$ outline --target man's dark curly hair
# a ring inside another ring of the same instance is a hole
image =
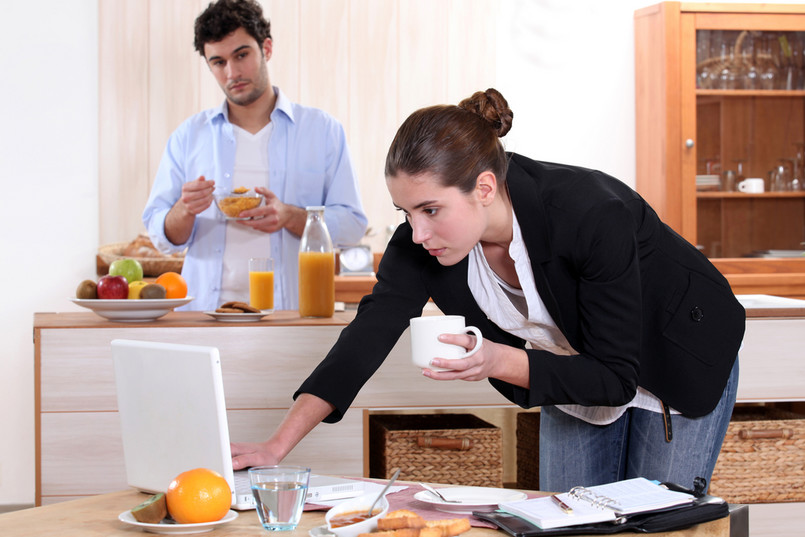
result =
[[[212,43],[220,41],[241,27],[258,42],[261,47],[265,39],[270,37],[270,22],[264,18],[262,8],[256,0],[218,0],[212,3],[196,18],[194,27],[195,33],[194,46],[201,56],[204,57],[204,47],[206,43]]]

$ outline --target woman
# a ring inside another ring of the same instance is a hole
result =
[[[598,171],[532,160],[504,151],[499,139],[510,130],[513,115],[501,93],[489,88],[454,106],[435,106],[414,112],[399,129],[387,156],[385,174],[392,201],[406,215],[384,253],[373,292],[362,300],[355,319],[343,332],[331,351],[296,393],[296,401],[275,434],[263,444],[233,444],[234,467],[279,462],[319,421],[338,422],[360,389],[386,357],[412,317],[418,316],[429,297],[446,314],[461,314],[485,336],[480,352],[459,361],[433,360],[432,366],[453,368],[449,371],[423,370],[424,375],[435,380],[488,381],[509,400],[525,408],[541,406],[540,455],[540,489],[555,491],[640,476],[691,486],[698,475],[709,481],[734,405],[738,377],[737,352],[743,336],[745,315],[724,277],[697,250],[666,226],[640,196],[621,182]],[[473,348],[473,335],[442,335],[441,341]]]

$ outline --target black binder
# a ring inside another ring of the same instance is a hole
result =
[[[701,523],[719,519],[729,515],[729,505],[723,499],[703,494],[698,483],[695,491],[689,490],[675,484],[665,483],[668,488],[696,495],[697,499],[691,504],[645,513],[624,516],[612,521],[581,525],[544,529],[518,516],[498,511],[492,512],[473,512],[473,516],[492,523],[514,537],[528,537],[589,534],[611,534],[625,532],[653,533],[680,530]]]

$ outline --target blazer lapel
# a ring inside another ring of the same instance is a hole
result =
[[[536,287],[541,298],[557,326],[564,332],[561,311],[549,284],[544,267],[553,259],[553,250],[548,232],[548,221],[543,198],[539,184],[539,177],[531,174],[518,164],[514,159],[510,159],[507,177],[507,182],[514,212],[520,225],[522,236],[530,259]]]

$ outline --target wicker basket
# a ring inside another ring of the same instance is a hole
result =
[[[143,257],[131,256],[130,258],[135,259],[140,262],[143,269],[143,275],[147,277],[155,277],[167,272],[175,272],[180,273],[183,265],[184,259],[183,255],[170,256],[165,255],[157,257]],[[124,250],[129,243],[127,242],[109,244],[99,247],[96,262],[96,271],[98,275],[104,275],[108,273],[109,267],[114,260],[125,258]]]
[[[754,407],[736,407],[730,424],[711,480],[710,493],[722,497],[730,503],[769,503],[805,501],[805,415],[785,411],[771,407],[758,406]]]
[[[370,476],[376,478],[390,478],[396,468],[401,468],[400,479],[404,480],[479,486],[502,487],[502,435],[500,429],[471,414],[422,414],[412,415],[394,414],[369,416]]]
[[[539,438],[540,412],[520,412],[517,414],[516,433],[517,489],[539,490]]]

